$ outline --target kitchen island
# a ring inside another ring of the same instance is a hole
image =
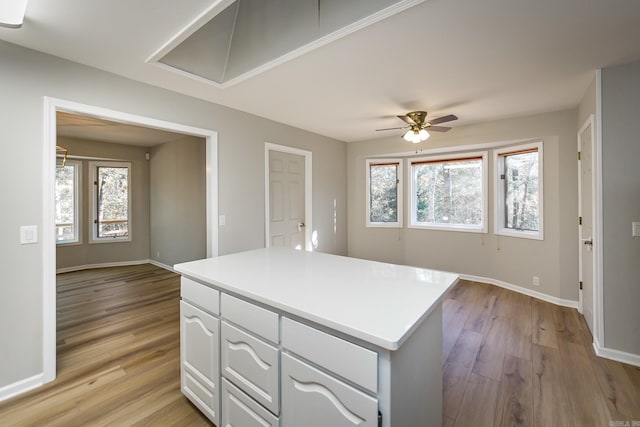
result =
[[[385,427],[438,426],[442,421],[442,382],[441,363],[442,341],[442,297],[458,280],[457,274],[281,248],[268,248],[179,264],[173,268],[182,274],[181,303],[181,375],[183,393],[218,426],[280,426],[285,427],[346,426],[381,426]]]

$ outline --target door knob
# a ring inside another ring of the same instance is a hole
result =
[[[305,227],[305,223],[303,222],[299,222],[297,225],[298,231],[300,231]]]

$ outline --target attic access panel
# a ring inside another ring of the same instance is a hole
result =
[[[203,79],[220,87],[226,87],[246,79],[397,13],[424,1],[419,0],[219,0],[199,18],[177,35],[147,61],[157,64],[197,79]]]

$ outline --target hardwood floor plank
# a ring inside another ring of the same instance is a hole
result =
[[[559,346],[559,350],[562,361],[562,380],[568,391],[568,396],[571,406],[574,420],[577,426],[598,425],[606,425],[612,419],[602,394],[592,392],[599,388],[591,362],[582,344],[562,340]]]
[[[472,368],[475,361],[482,337],[482,335],[476,332],[467,330],[463,330],[459,337],[443,367],[443,414],[448,417],[456,419]]]
[[[522,295],[516,295],[513,299],[513,304],[510,316],[510,320],[506,338],[506,354],[523,359],[532,361],[532,298]]]
[[[509,318],[502,316],[492,316],[489,321],[487,328],[482,340],[473,368],[473,372],[477,374],[497,381],[501,381],[503,364],[505,355],[506,342],[505,337],[507,334],[509,323]]]
[[[490,318],[497,295],[489,289],[485,289],[476,295],[476,300],[471,303],[472,309],[465,323],[464,329],[471,330],[480,333],[484,333]]]
[[[446,361],[462,331],[465,323],[469,315],[469,308],[458,301],[453,299],[446,299],[443,303],[443,325],[446,325],[447,333],[443,335],[443,341],[442,360]]]
[[[469,378],[467,387],[461,405],[459,413],[454,425],[457,427],[465,427],[469,426],[482,427],[493,427],[494,423],[496,406],[499,387],[499,382],[476,374],[472,373]]]
[[[508,355],[507,355],[504,362],[503,375],[501,383],[496,412],[496,427],[525,427],[533,426],[533,374],[532,361]]]
[[[532,305],[532,343],[557,349],[558,347],[555,324],[553,312],[554,306],[546,302],[537,300],[533,300]]]
[[[550,426],[577,427],[583,427],[574,423],[567,391],[562,381],[563,365],[558,350],[542,345],[535,344],[533,348],[533,370],[534,374],[533,381],[533,415],[534,425],[542,427]]]

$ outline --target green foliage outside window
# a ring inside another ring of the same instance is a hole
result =
[[[392,164],[378,165],[370,164],[370,222],[375,223],[392,223],[398,221],[398,164]]]

